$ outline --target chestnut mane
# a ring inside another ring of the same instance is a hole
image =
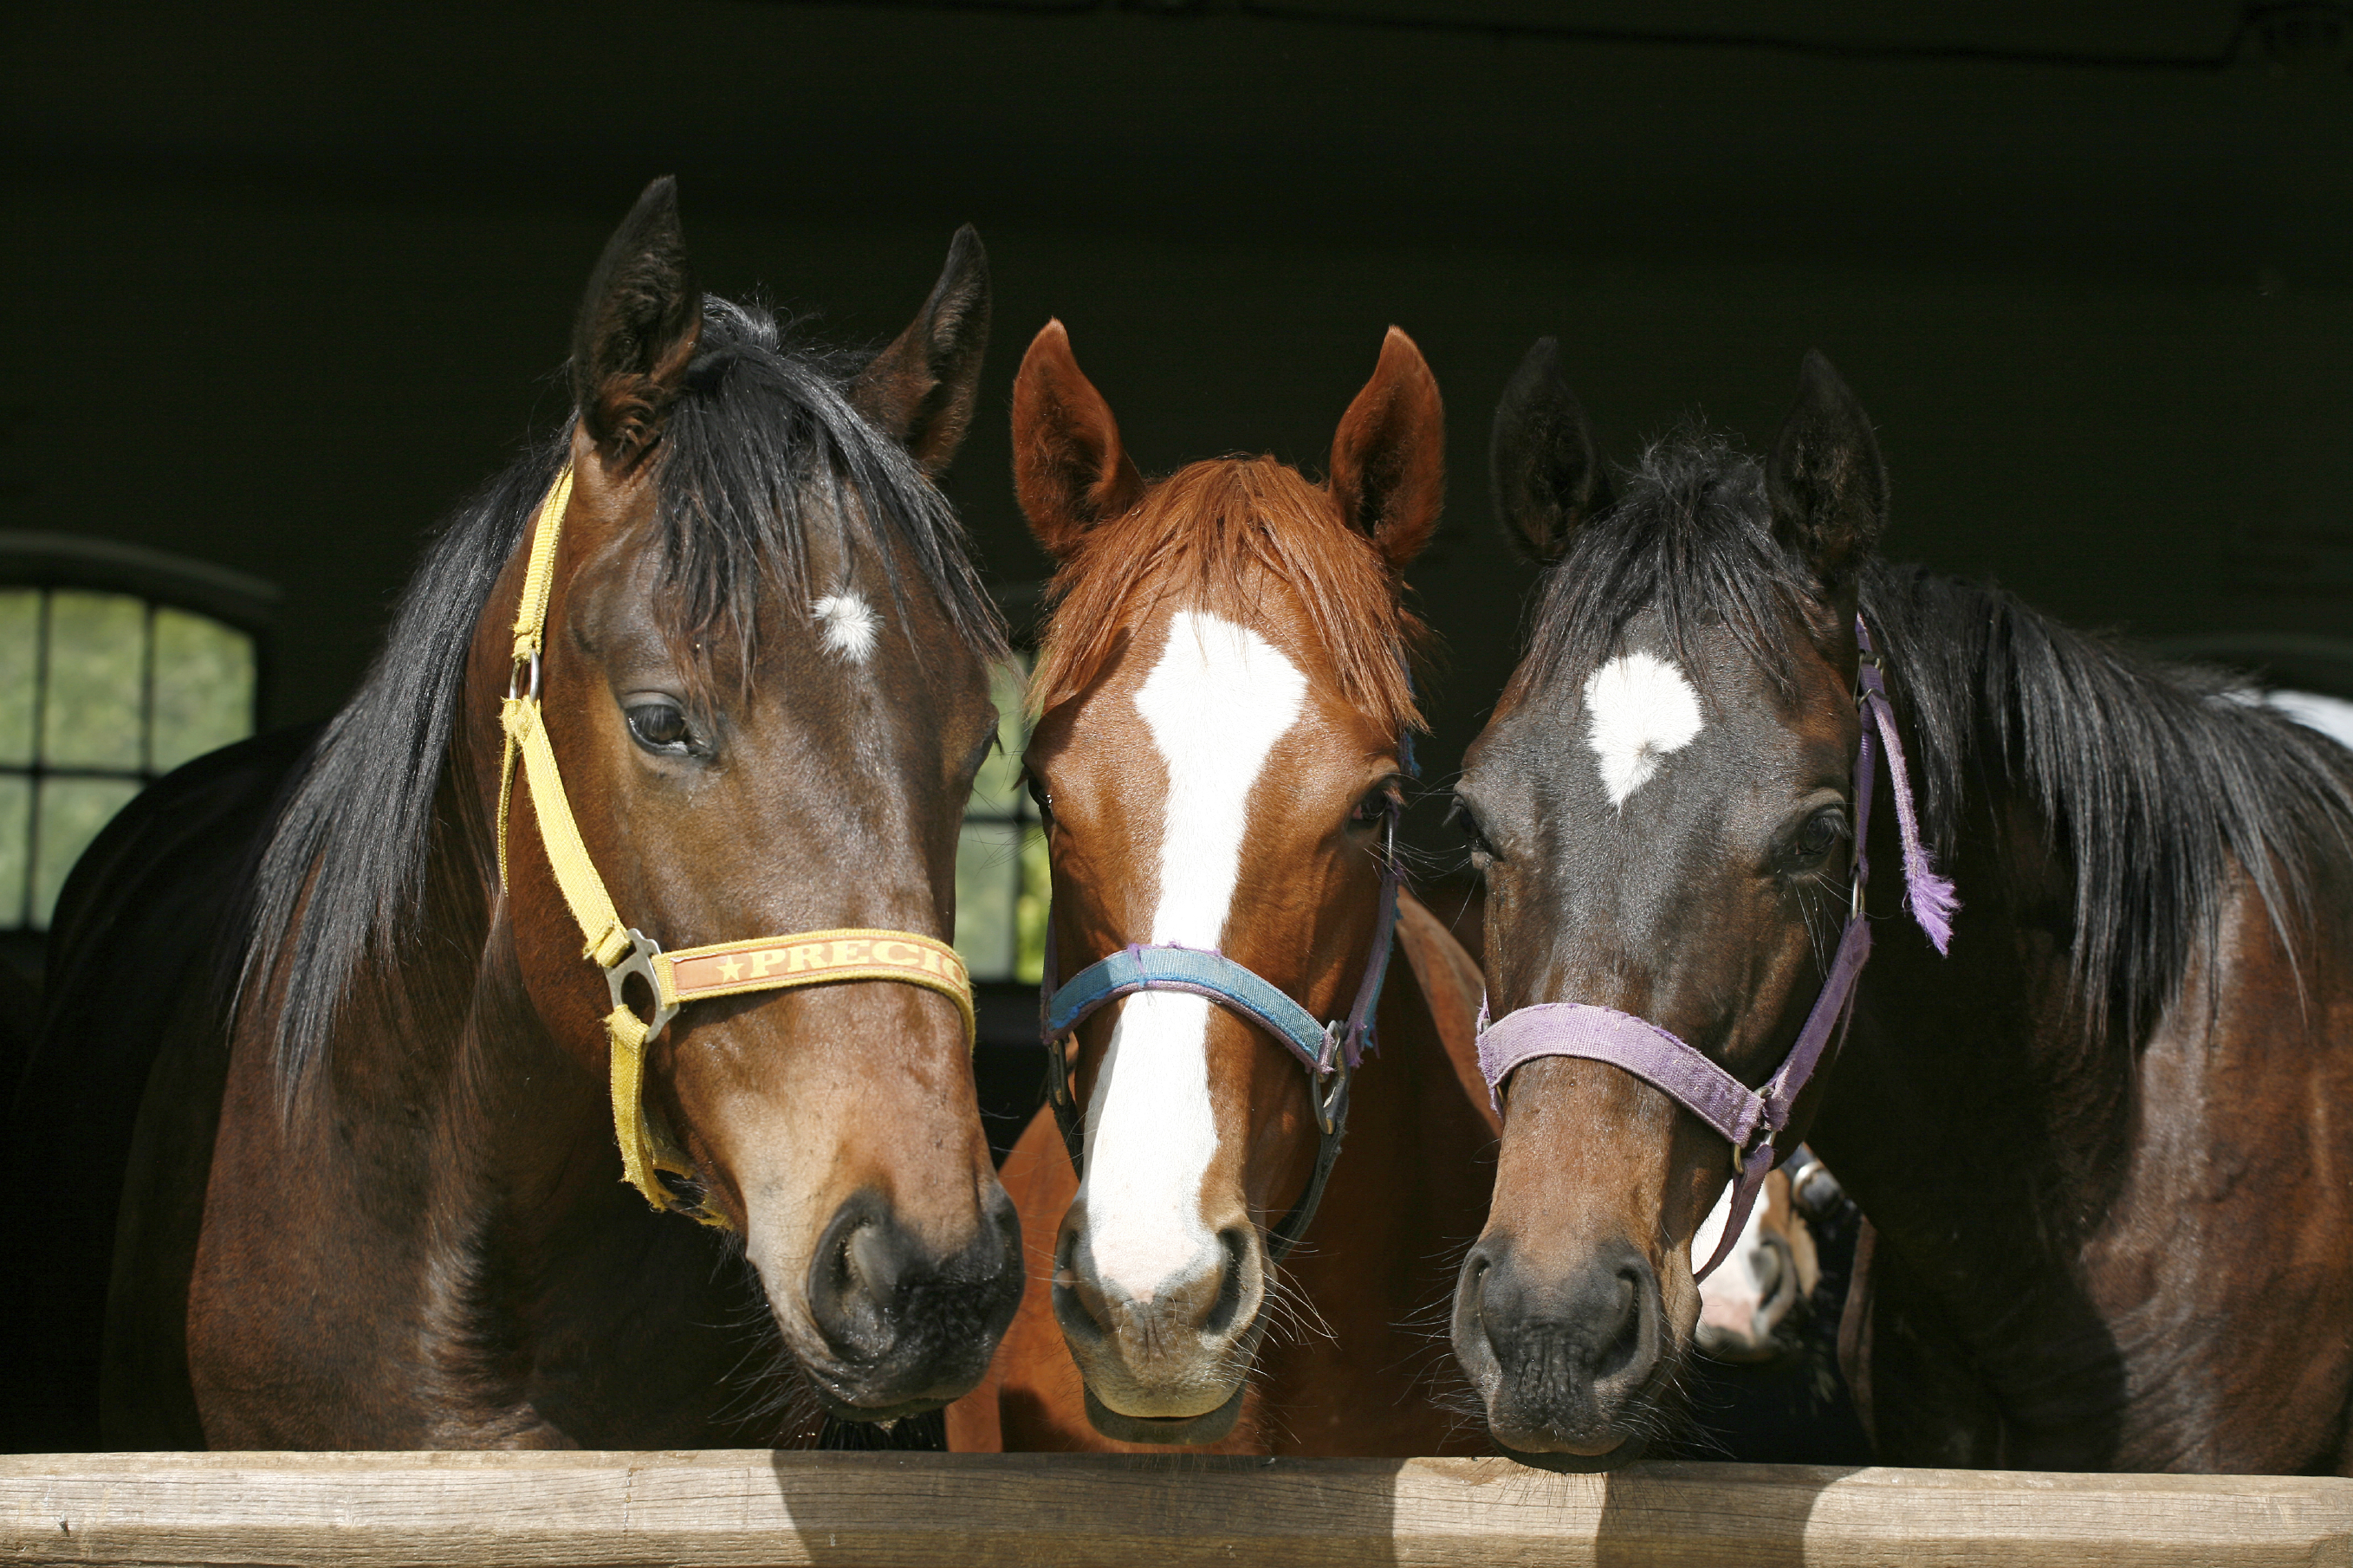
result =
[[[1097,525],[1060,567],[1048,590],[1051,616],[1030,689],[1030,705],[1040,711],[1083,690],[1120,646],[1123,636],[1164,601],[1242,617],[1263,605],[1270,584],[1289,591],[1302,607],[1344,696],[1399,741],[1425,727],[1415,699],[1411,672],[1425,658],[1426,627],[1402,605],[1397,577],[1370,538],[1345,524],[1328,492],[1272,457],[1201,460],[1151,484],[1133,510]]]

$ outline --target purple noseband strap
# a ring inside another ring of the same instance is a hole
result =
[[[1694,1276],[1703,1280],[1720,1264],[1738,1238],[1766,1174],[1778,1158],[1775,1141],[1787,1125],[1797,1100],[1851,1014],[1856,985],[1873,943],[1862,896],[1868,875],[1867,841],[1875,770],[1874,737],[1885,745],[1905,863],[1907,906],[1940,954],[1947,950],[1957,900],[1951,882],[1936,874],[1920,837],[1905,758],[1882,672],[1867,630],[1858,616],[1859,674],[1857,701],[1863,719],[1854,776],[1853,868],[1849,917],[1820,993],[1794,1044],[1764,1087],[1754,1090],[1679,1037],[1641,1018],[1608,1007],[1575,1003],[1543,1003],[1518,1009],[1489,1026],[1482,1012],[1478,1056],[1501,1114],[1503,1084],[1514,1069],[1535,1057],[1556,1056],[1606,1061],[1666,1092],[1728,1142],[1738,1175],[1732,1209],[1715,1254]]]

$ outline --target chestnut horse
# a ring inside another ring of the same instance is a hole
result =
[[[1016,382],[1016,486],[1033,531],[1057,561],[1056,605],[1032,690],[1041,713],[1024,761],[1050,837],[1054,966],[1077,987],[1106,958],[1192,965],[1198,984],[1124,993],[1076,1025],[1070,1140],[1041,1112],[1006,1163],[1006,1182],[1023,1215],[1033,1287],[982,1392],[950,1412],[952,1445],[1044,1450],[1194,1443],[1227,1452],[1410,1455],[1485,1445],[1431,1397],[1431,1315],[1483,1213],[1494,1124],[1472,1053],[1478,974],[1466,952],[1394,882],[1393,834],[1418,716],[1407,670],[1422,629],[1402,605],[1403,570],[1430,535],[1442,495],[1442,412],[1436,385],[1414,344],[1395,329],[1334,438],[1328,487],[1268,458],[1204,461],[1147,484],[1127,456],[1110,410],[1053,322],[1033,342]],[[1314,1024],[1375,1007],[1379,1054],[1350,1077],[1341,1025],[1317,1041]],[[1264,1009],[1306,1020],[1299,1053],[1229,1004],[1261,983],[1282,994]],[[1306,1239],[1278,1279],[1283,1247],[1304,1228]],[[1327,1136],[1318,1106],[1338,1105]]]
[[[1614,503],[1549,340],[1525,363],[1495,417],[1497,492],[1508,531],[1551,565],[1531,646],[1457,789],[1488,884],[1486,969],[1496,1021],[1482,1047],[1507,1098],[1493,1212],[1460,1277],[1453,1340],[1503,1444],[1569,1463],[1618,1463],[1668,1423],[1696,1312],[1691,1237],[1725,1181],[1810,1140],[1875,1228],[1850,1316],[1850,1376],[1885,1462],[2064,1470],[2348,1471],[2353,1450],[2353,762],[2346,750],[2197,672],[2164,668],[2060,626],[2005,595],[1878,560],[1887,487],[1870,422],[1819,354],[1764,464],[1704,435],[1653,446]],[[1730,1152],[1697,1087],[1710,1076],[1755,1122]],[[1824,1048],[1810,1082],[1792,1043]]]
[[[959,811],[996,725],[985,676],[1002,636],[933,478],[963,435],[987,323],[987,268],[968,229],[916,322],[871,361],[830,359],[786,343],[771,317],[700,294],[688,271],[670,182],[651,186],[604,251],[574,330],[572,425],[495,480],[432,547],[366,683],[293,770],[254,860],[234,1010],[192,976],[153,1075],[124,1202],[109,1319],[105,1438],[111,1447],[701,1447],[779,1441],[811,1412],[871,1422],[933,1409],[976,1384],[1021,1290],[1016,1217],[991,1168],[967,1058],[970,1020],[947,950]],[[58,972],[123,989],[71,949],[108,929],[87,899]],[[845,982],[744,993],[739,978],[788,969]],[[59,999],[52,1012],[104,1024],[102,994]],[[934,971],[913,984],[872,978],[900,962]]]

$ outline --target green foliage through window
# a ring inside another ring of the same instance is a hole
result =
[[[965,813],[957,851],[955,945],[976,980],[1037,982],[1041,976],[1050,883],[1046,840],[1034,806],[1018,780],[1029,726],[1023,704],[1028,662],[1018,658],[992,673],[992,697],[999,715],[998,748],[982,763]]]
[[[193,758],[253,732],[258,676],[253,637],[207,616],[117,593],[22,587],[0,589],[0,929],[46,929],[66,877],[96,834],[147,782]]]

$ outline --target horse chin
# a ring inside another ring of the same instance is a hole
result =
[[[1498,1452],[1520,1464],[1554,1472],[1574,1474],[1609,1472],[1634,1463],[1645,1457],[1649,1442],[1641,1437],[1626,1437],[1602,1452],[1589,1454],[1571,1448],[1518,1447],[1497,1436],[1493,1437]]]
[[[1100,1435],[1120,1441],[1163,1445],[1197,1445],[1219,1441],[1232,1430],[1241,1408],[1247,1389],[1247,1383],[1238,1383],[1224,1403],[1201,1415],[1187,1416],[1141,1416],[1124,1415],[1103,1405],[1090,1386],[1084,1392],[1084,1408],[1090,1422]]]
[[[1193,1445],[1219,1441],[1233,1429],[1247,1392],[1247,1369],[1254,1361],[1259,1331],[1256,1324],[1198,1370],[1165,1366],[1155,1369],[1161,1375],[1146,1379],[1124,1363],[1092,1355],[1081,1363],[1084,1408],[1089,1420],[1099,1434],[1120,1441],[1164,1445]]]
[[[804,1337],[786,1331],[784,1338],[803,1379],[828,1415],[838,1420],[866,1423],[889,1422],[937,1410],[973,1390],[986,1374],[988,1361],[985,1354],[927,1355],[918,1347],[906,1347],[871,1363],[847,1363],[826,1349],[805,1344]],[[996,1339],[990,1337],[986,1347],[993,1349]]]
[[[1537,1468],[1576,1473],[1614,1470],[1643,1458],[1655,1433],[1677,1423],[1672,1407],[1680,1375],[1664,1363],[1641,1387],[1603,1405],[1587,1400],[1532,1404],[1515,1397],[1499,1383],[1483,1388],[1491,1439],[1506,1456]]]
[[[1651,1423],[1627,1419],[1633,1412],[1620,1412],[1614,1416],[1578,1421],[1530,1420],[1531,1412],[1498,1411],[1490,1401],[1490,1438],[1505,1456],[1533,1467],[1567,1473],[1599,1472],[1619,1468],[1642,1458],[1651,1440],[1632,1428]]]
[[[820,1405],[828,1416],[839,1421],[871,1424],[887,1424],[907,1417],[924,1415],[944,1407],[953,1400],[934,1398],[918,1399],[885,1406],[871,1406],[843,1403],[820,1387],[817,1389]]]

